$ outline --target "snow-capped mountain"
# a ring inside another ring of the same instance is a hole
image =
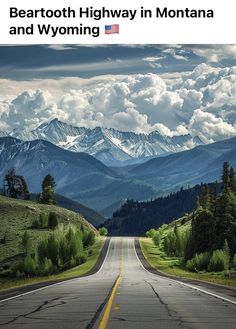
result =
[[[75,127],[60,121],[57,118],[48,123],[44,123],[34,130],[30,131],[23,131],[13,130],[10,134],[10,136],[26,141],[29,140],[42,139],[50,142],[62,148],[75,152],[84,152],[93,156],[108,165],[115,165],[126,160],[137,159],[142,159],[148,157],[153,157],[190,149],[203,143],[200,138],[189,135],[169,137],[163,136],[157,131],[153,132],[148,135],[144,134],[138,134],[131,132],[123,132],[112,129],[108,129],[99,127],[92,129],[81,127]]]

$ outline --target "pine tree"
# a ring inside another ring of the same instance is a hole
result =
[[[223,166],[222,179],[222,190],[225,191],[228,189],[229,185],[229,173],[230,171],[228,162],[224,162]]]
[[[19,193],[19,186],[16,174],[14,168],[13,168],[9,170],[5,176],[4,181],[4,195],[9,197],[12,198],[17,198],[17,197]]]
[[[45,189],[45,188],[50,186],[53,190],[56,186],[56,185],[54,177],[49,174],[45,176],[42,183],[42,190]]]
[[[232,192],[236,193],[236,185],[235,172],[233,168],[234,167],[230,167],[229,176],[229,187]]]
[[[49,187],[45,187],[40,195],[39,200],[39,202],[43,204],[54,205],[56,204],[54,191],[51,186],[47,186]]]
[[[202,209],[197,212],[192,220],[191,227],[192,225],[192,237],[194,248],[194,252],[197,253],[202,253],[211,250],[215,241],[215,219],[213,214],[210,210],[206,209]]]
[[[200,201],[201,199],[200,203],[201,201],[201,206],[205,209],[209,209],[210,207],[210,198],[211,200],[209,186],[206,184],[204,184],[202,188],[202,195]]]

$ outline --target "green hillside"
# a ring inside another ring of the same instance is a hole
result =
[[[90,208],[87,207],[80,203],[76,201],[59,194],[55,194],[56,204],[59,206],[72,211],[80,214],[90,223],[95,226],[98,226],[105,221],[105,218],[99,213]],[[30,199],[34,201],[38,200],[38,194],[34,193],[32,193]]]
[[[79,214],[57,206],[39,204],[35,202],[11,199],[6,197],[0,196],[0,226],[1,224],[0,233],[0,267],[7,266],[5,265],[11,263],[20,258],[23,252],[20,247],[20,243],[23,235],[26,230],[29,232],[32,243],[32,251],[44,235],[49,234],[49,229],[36,229],[32,228],[32,224],[35,220],[39,220],[40,214],[42,213],[48,216],[50,212],[56,213],[59,223],[70,223],[80,227],[82,223],[86,229],[93,230],[97,234],[97,230]]]
[[[234,170],[226,161],[223,166],[222,175],[222,188],[220,193],[217,193],[217,184],[210,189],[208,185],[203,186],[202,193],[196,201],[196,207],[192,213],[181,218],[169,224],[164,224],[156,230],[154,229],[149,230],[146,234],[149,239],[141,239],[141,246],[144,254],[149,263],[154,267],[164,272],[175,276],[202,280],[236,286],[236,179]]]

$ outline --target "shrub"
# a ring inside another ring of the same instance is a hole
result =
[[[48,227],[48,219],[45,213],[41,213],[40,216],[39,220],[40,226],[41,228],[45,228]]]
[[[75,258],[76,264],[77,265],[79,265],[85,263],[87,260],[86,254],[84,253],[79,253],[81,254],[77,254]]]
[[[83,234],[83,243],[85,247],[92,246],[95,242],[95,233],[92,231],[84,231]]]
[[[156,230],[152,228],[151,230],[150,228],[150,230],[146,232],[146,237],[151,238],[153,238],[156,233]]]
[[[214,251],[211,257],[208,269],[209,271],[216,272],[221,271],[228,270],[229,267],[228,256],[223,250],[219,250],[219,249]]]
[[[45,258],[47,257],[47,248],[48,246],[47,239],[44,239],[40,241],[38,245],[37,251],[38,257],[39,262],[42,263],[43,263]]]
[[[47,254],[49,259],[51,259],[53,265],[58,266],[59,262],[59,243],[57,239],[54,234],[48,238],[47,249]]]
[[[58,220],[57,215],[55,212],[51,212],[49,213],[48,222],[48,226],[50,229],[54,229],[56,228],[58,224]]]
[[[29,253],[31,248],[32,243],[28,231],[25,231],[22,237],[22,241],[21,241],[23,249],[25,253]]]
[[[42,270],[43,274],[47,275],[48,274],[52,274],[54,271],[55,270],[51,260],[47,258],[45,258],[43,263]]]
[[[152,238],[153,242],[155,245],[155,246],[159,246],[161,241],[161,237],[160,233],[156,231],[156,232]]]
[[[76,261],[74,257],[72,257],[69,261],[69,267],[75,267],[76,265]]]
[[[209,265],[210,259],[210,255],[207,251],[206,253],[196,254],[193,259],[189,260],[186,265],[187,269],[190,271],[200,271],[207,270]]]
[[[108,235],[108,231],[106,227],[103,227],[99,229],[99,234],[102,236],[107,236]]]
[[[36,260],[32,257],[28,255],[24,260],[24,273],[29,276],[33,276],[37,274],[37,265]]]
[[[164,250],[167,256],[175,256],[177,254],[176,241],[176,237],[175,232],[171,231],[164,239],[164,245],[163,243],[164,249]]]
[[[195,263],[194,259],[191,259],[187,261],[186,266],[187,270],[192,271],[190,272],[195,272],[196,270]]]

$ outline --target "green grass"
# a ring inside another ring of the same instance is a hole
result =
[[[56,212],[58,218],[60,223],[72,223],[76,225],[81,225],[81,223],[90,228],[95,230],[80,214],[67,210],[63,208],[51,205],[44,205],[36,203],[37,202],[18,200],[12,199],[0,196],[0,241],[6,233],[6,243],[0,243],[0,268],[5,264],[9,264],[20,258],[22,251],[20,247],[22,236],[25,230],[28,230],[30,234],[32,243],[32,251],[44,235],[49,233],[49,229],[32,229],[32,222],[39,219],[40,213],[44,213],[47,215],[51,212]]]
[[[157,247],[153,244],[152,239],[148,238],[141,238],[140,241],[142,251],[146,259],[152,267],[164,273],[169,275],[174,276],[181,278],[193,279],[202,281],[206,281],[212,283],[236,287],[236,280],[234,279],[226,278],[222,272],[217,272],[193,273],[186,270],[181,267],[181,259],[176,257],[166,257],[162,251]]]
[[[32,253],[36,248],[39,241],[46,235],[50,234],[50,229],[35,229],[31,227],[34,220],[39,220],[41,212],[47,215],[51,212],[56,212],[59,223],[69,224],[68,223],[76,225],[79,227],[83,224],[85,228],[94,230],[96,235],[98,235],[97,230],[79,214],[57,206],[40,204],[36,202],[30,201],[18,200],[0,196],[0,272],[8,269],[14,264],[22,259],[24,255],[21,245],[22,237],[26,230],[29,232],[32,245]],[[74,268],[56,275],[52,275],[48,277],[23,279],[19,280],[11,278],[0,278],[0,290],[38,282],[59,279],[63,279],[84,274],[90,270],[95,264],[104,241],[99,238],[93,248],[93,254],[89,256],[86,263]],[[3,243],[4,236],[6,236],[6,241]]]
[[[92,255],[88,256],[86,263],[80,265],[60,273],[53,275],[43,277],[39,277],[20,279],[19,280],[15,279],[0,279],[0,289],[1,291],[6,290],[13,288],[29,285],[36,283],[42,282],[46,282],[54,280],[63,280],[67,279],[81,276],[85,274],[91,270],[94,266],[96,263],[105,240],[105,238],[99,238],[101,237],[97,238],[95,244],[91,247],[89,248],[93,250],[93,251]]]

